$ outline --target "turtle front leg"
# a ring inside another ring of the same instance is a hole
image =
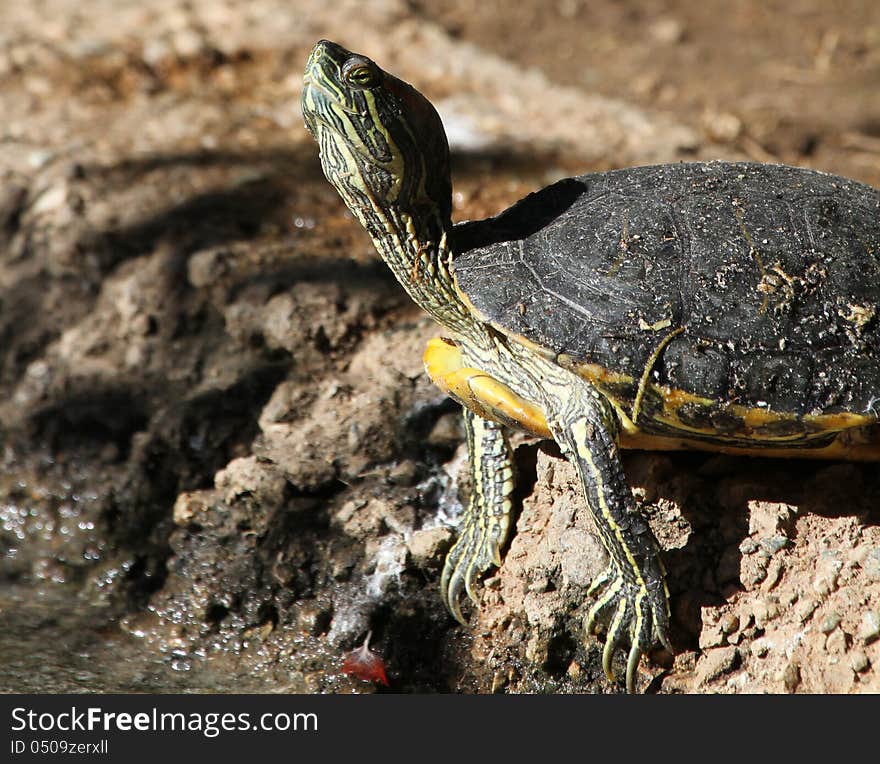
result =
[[[464,420],[467,439],[472,490],[469,502],[465,512],[460,536],[446,557],[441,580],[441,592],[447,608],[460,623],[465,624],[459,601],[463,589],[473,604],[477,603],[473,586],[478,576],[491,567],[501,565],[500,550],[507,537],[511,522],[512,506],[511,496],[514,488],[514,474],[511,450],[502,425],[479,416],[464,407]]]
[[[599,617],[610,611],[611,616],[603,652],[603,668],[610,681],[614,679],[611,663],[615,648],[627,637],[630,645],[626,675],[627,691],[634,692],[635,672],[641,656],[658,640],[668,648],[668,595],[658,545],[647,522],[637,509],[624,473],[616,438],[617,420],[612,408],[603,398],[590,389],[573,391],[557,416],[548,417],[548,422],[563,453],[577,469],[588,505],[603,545],[609,555],[609,567],[593,582],[589,594],[599,594],[586,619],[585,628],[591,634]]]

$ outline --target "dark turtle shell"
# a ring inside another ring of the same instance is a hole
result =
[[[507,333],[522,337],[569,363],[595,365],[621,376],[616,399],[632,402],[647,365],[653,390],[680,390],[699,398],[802,416],[846,412],[872,415],[880,390],[880,195],[871,187],[828,174],[779,165],[711,162],[639,167],[566,179],[533,194],[493,219],[456,226],[456,282],[484,318]]]

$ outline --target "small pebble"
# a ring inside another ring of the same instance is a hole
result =
[[[543,665],[547,663],[548,659],[548,646],[546,641],[537,634],[533,634],[526,644],[525,653],[526,658],[532,665]]]
[[[819,567],[813,581],[813,591],[821,597],[825,597],[837,589],[840,568],[840,564],[833,565],[828,563],[824,564],[820,563]]]
[[[736,115],[730,112],[708,109],[701,116],[701,125],[710,138],[717,142],[728,143],[737,139],[743,133],[743,124],[741,119]]]
[[[832,612],[823,617],[820,627],[820,631],[825,634],[829,634],[841,623],[841,616],[836,612]]]
[[[34,214],[44,214],[56,212],[62,208],[67,202],[68,189],[65,184],[60,183],[48,188],[38,196],[31,206],[31,212]]]
[[[577,0],[560,0],[557,4],[557,9],[559,13],[563,18],[570,19],[575,18],[582,9],[582,4]]]
[[[54,157],[54,153],[47,150],[37,150],[31,152],[28,156],[28,162],[31,167],[35,169],[39,169],[51,161]]]
[[[875,547],[867,552],[861,562],[861,567],[867,576],[875,580],[880,580],[880,547]]]
[[[451,544],[454,534],[450,529],[444,526],[438,526],[433,528],[416,531],[411,534],[407,541],[407,547],[415,563],[420,566],[438,558],[440,554],[448,549]]]
[[[800,623],[805,623],[810,618],[817,608],[820,602],[810,599],[801,601],[796,610],[797,617]]]
[[[790,663],[783,671],[780,678],[787,692],[794,692],[800,683],[801,679],[799,666],[795,663]]]
[[[790,540],[784,536],[778,534],[776,535],[762,539],[760,543],[761,547],[766,551],[772,554],[774,554],[783,549],[791,544]]]
[[[330,621],[330,614],[327,609],[316,602],[307,600],[301,603],[297,610],[295,618],[296,626],[301,633],[317,636],[325,631]]]
[[[527,589],[529,592],[542,593],[548,591],[550,584],[549,578],[545,575],[539,575],[529,582]]]
[[[866,654],[863,650],[857,649],[852,652],[850,656],[850,666],[854,672],[859,673],[863,672],[870,666],[870,662]]]
[[[767,577],[767,568],[768,560],[757,555],[753,558],[748,558],[754,561],[750,566],[743,566],[741,577],[743,586],[748,590],[753,589]]]
[[[828,576],[823,573],[817,573],[815,578],[813,580],[813,591],[821,597],[826,597],[837,588],[837,576]]]
[[[194,522],[198,519],[199,515],[205,512],[209,505],[205,498],[205,492],[194,491],[179,494],[174,505],[172,515],[174,523],[179,526],[185,526]]]
[[[780,559],[774,559],[768,567],[766,576],[764,580],[761,584],[761,590],[766,592],[772,590],[779,582],[782,576],[784,566]]]
[[[741,542],[739,549],[742,554],[752,554],[759,550],[759,543],[750,537],[748,537]]]
[[[764,658],[769,654],[771,645],[765,638],[758,638],[752,642],[750,650],[753,655],[758,658]]]
[[[483,584],[483,588],[487,590],[499,590],[501,587],[501,577],[497,575],[484,579]]]
[[[729,635],[738,630],[740,625],[739,617],[735,614],[727,613],[721,620],[719,624],[723,633]]]
[[[705,684],[737,668],[740,662],[740,654],[738,648],[730,646],[716,648],[709,651],[701,658],[696,667],[696,672],[698,683]]]
[[[648,32],[655,42],[665,45],[674,45],[681,42],[685,35],[685,26],[679,19],[669,16],[659,18],[648,26]]]
[[[410,486],[416,482],[417,477],[417,468],[414,462],[407,460],[396,465],[389,471],[388,476],[389,481],[395,485]]]
[[[859,633],[859,637],[867,644],[876,640],[880,635],[880,613],[871,611],[864,614],[861,626]]]
[[[778,600],[774,596],[770,596],[757,601],[754,605],[753,610],[756,625],[760,628],[765,628],[768,623],[778,616],[780,612]]]
[[[839,629],[834,629],[829,635],[826,640],[825,649],[829,654],[836,655],[841,655],[846,652],[847,642],[845,633]]]

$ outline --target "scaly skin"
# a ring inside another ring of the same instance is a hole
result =
[[[464,406],[473,489],[460,538],[447,557],[441,581],[442,596],[453,616],[464,623],[459,603],[463,591],[476,602],[474,583],[479,575],[500,563],[500,552],[511,523],[512,459],[502,426],[511,424],[510,413],[523,406],[543,414],[517,423],[536,434],[535,421],[544,421],[566,457],[577,467],[584,494],[609,560],[607,571],[593,584],[598,597],[587,618],[588,631],[607,610],[612,618],[603,655],[604,670],[612,679],[611,660],[616,647],[628,639],[627,688],[633,692],[638,659],[658,639],[667,646],[668,598],[656,542],[645,520],[637,512],[623,472],[617,441],[618,423],[613,408],[591,384],[481,321],[456,285],[449,242],[451,230],[451,185],[446,137],[437,113],[422,95],[369,60],[323,40],[314,47],[305,72],[302,106],[306,125],[318,141],[324,173],[371,236],[378,251],[414,301],[451,333],[466,365],[498,383],[482,387],[484,397],[475,402],[459,399]]]
[[[514,470],[511,450],[502,426],[483,418],[464,408],[463,412],[468,445],[469,465],[472,481],[472,491],[458,540],[447,555],[440,583],[442,596],[449,610],[460,623],[466,624],[459,602],[463,589],[472,602],[478,603],[473,586],[478,576],[492,567],[501,565],[501,548],[507,538],[513,509],[511,499],[514,486]]]

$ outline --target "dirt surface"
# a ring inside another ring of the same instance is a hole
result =
[[[873,2],[736,3],[731,9],[687,2],[369,2],[174,0],[48,0],[0,8],[0,454],[0,691],[168,691],[373,692],[374,685],[341,672],[344,657],[372,631],[371,646],[385,661],[392,690],[404,692],[607,692],[620,690],[601,675],[601,641],[582,633],[589,583],[605,562],[570,469],[552,445],[517,440],[521,511],[502,567],[485,578],[468,628],[457,626],[439,602],[438,575],[460,513],[465,461],[458,412],[423,375],[420,351],[438,330],[413,307],[323,177],[298,107],[302,68],[312,43],[324,36],[366,53],[425,92],[441,109],[453,149],[456,220],[491,215],[529,191],[568,174],[655,161],[745,157],[817,167],[880,186],[880,13]],[[653,692],[880,692],[880,477],[877,466],[633,453],[625,461],[634,492],[664,548],[673,605],[674,657],[659,651],[642,665],[639,688]]]

